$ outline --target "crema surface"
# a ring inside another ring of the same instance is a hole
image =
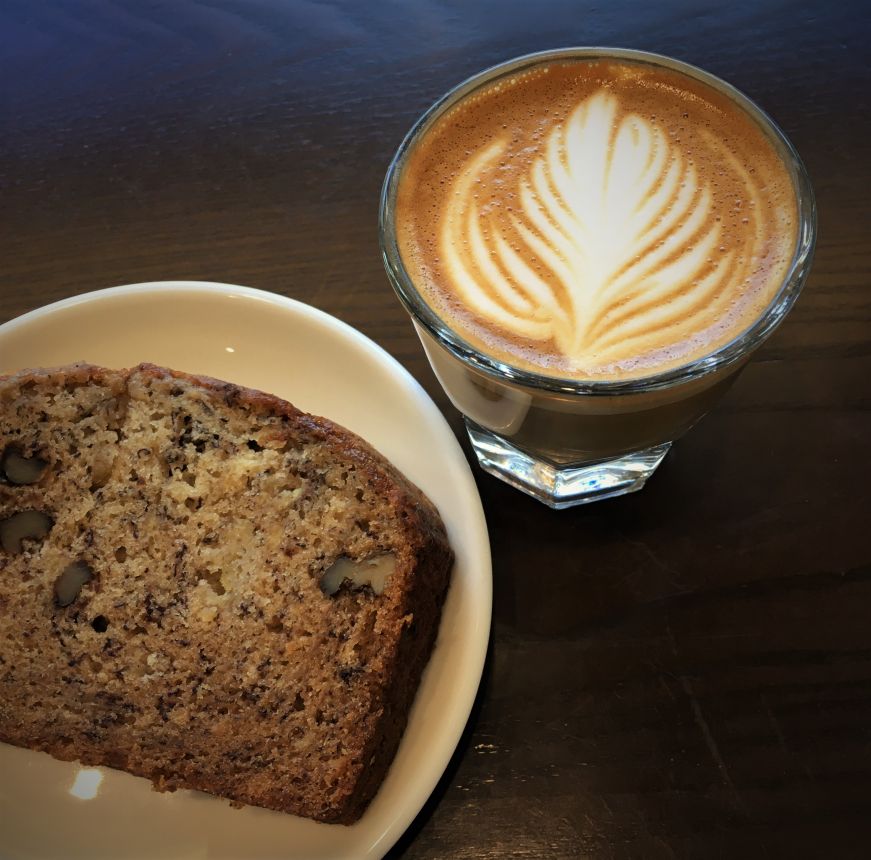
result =
[[[402,171],[396,206],[396,231],[402,260],[418,292],[447,325],[484,352],[513,365],[558,377],[615,379],[649,375],[711,353],[744,331],[772,301],[789,269],[797,239],[798,208],[790,175],[763,131],[751,117],[719,91],[686,76],[648,64],[614,60],[570,60],[540,65],[484,85],[444,113],[415,144]]]

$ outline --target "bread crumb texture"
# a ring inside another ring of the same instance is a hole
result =
[[[435,639],[453,559],[442,522],[433,505],[364,441],[326,420],[309,416],[273,396],[144,364],[129,372],[77,365],[59,369],[23,371],[0,382],[0,740],[92,765],[108,765],[150,778],[158,789],[194,788],[246,803],[327,821],[349,823],[358,818],[384,778],[404,729],[411,703]],[[378,569],[379,581],[367,584],[367,569]]]

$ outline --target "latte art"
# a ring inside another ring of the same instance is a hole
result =
[[[741,125],[697,123],[687,132],[683,119],[699,100],[695,91],[675,100],[667,87],[653,91],[606,80],[600,68],[574,88],[581,91],[573,99],[570,86],[528,122],[526,92],[538,83],[520,78],[479,97],[495,118],[513,96],[520,101],[520,123],[488,121],[483,106],[474,118],[482,121],[475,147],[418,177],[412,160],[409,185],[420,184],[436,218],[418,218],[418,227],[434,227],[434,242],[408,235],[403,251],[432,304],[470,339],[511,362],[572,375],[619,375],[684,360],[739,331],[769,300],[795,241],[788,177],[771,169],[779,164],[770,151],[754,163],[741,148],[749,128],[767,146],[748,118]],[[440,156],[453,126],[457,131],[457,148],[470,142],[466,118],[462,110],[446,120]]]

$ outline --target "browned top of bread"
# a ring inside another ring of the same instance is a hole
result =
[[[442,522],[431,501],[355,434],[267,394],[148,365],[122,372],[77,364],[60,369],[26,370],[0,381],[0,740],[49,752],[57,757],[113,766],[150,778],[160,789],[196,788],[232,799],[327,821],[350,822],[358,818],[382,781],[396,750],[420,677],[435,638],[453,560]]]

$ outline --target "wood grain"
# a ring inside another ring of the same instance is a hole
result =
[[[430,371],[407,317],[388,286],[379,258],[376,223],[379,186],[394,149],[419,113],[450,86],[487,65],[532,50],[571,44],[608,44],[659,51],[699,65],[733,82],[769,111],[801,151],[819,196],[820,236],[813,273],[794,311],[712,415],[680,442],[642,494],[557,514],[476,471],[493,541],[495,592],[492,651],[477,707],[441,786],[391,855],[395,858],[484,858],[865,857],[871,832],[871,554],[867,533],[871,510],[871,248],[868,194],[871,178],[870,19],[862,2],[589,3],[416,0],[406,3],[211,0],[195,3],[7,0],[0,9],[0,243],[0,321],[66,296],[116,284],[171,278],[218,280],[268,289],[311,303],[359,328],[403,362],[440,406],[468,452],[460,421]]]

